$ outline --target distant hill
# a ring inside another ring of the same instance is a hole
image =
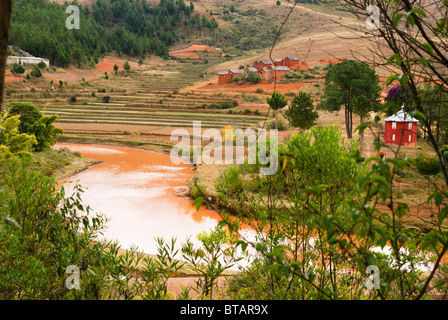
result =
[[[63,4],[42,0],[14,0],[12,19],[10,33],[10,42],[14,47],[19,47],[36,56],[48,58],[52,64],[59,66],[66,67],[73,63],[80,65],[91,61],[98,62],[98,58],[113,51],[131,56],[140,56],[148,54],[154,54],[168,59],[168,47],[188,35],[197,30],[207,29],[212,31],[219,26],[214,18],[209,19],[194,12],[194,6],[191,2],[187,4],[182,0],[162,0],[157,4],[149,4],[144,0],[139,1],[123,0],[110,0],[84,1],[74,2],[80,7],[80,29],[67,30],[66,21],[69,16],[66,12],[67,3]]]

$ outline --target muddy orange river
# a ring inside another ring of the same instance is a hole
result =
[[[203,231],[209,231],[215,227],[222,218],[217,212],[208,210],[202,206],[198,212],[190,199],[176,196],[174,188],[186,185],[186,180],[190,179],[195,175],[191,165],[185,164],[176,165],[172,163],[169,155],[131,148],[93,145],[69,144],[57,144],[56,148],[67,147],[72,151],[79,152],[83,157],[104,161],[88,170],[69,178],[64,184],[67,195],[71,195],[76,182],[86,190],[82,195],[83,204],[90,206],[94,212],[101,213],[110,220],[104,233],[103,238],[110,240],[118,240],[123,248],[129,248],[133,245],[137,246],[139,250],[149,254],[157,253],[156,237],[162,237],[169,243],[173,237],[177,239],[176,243],[180,246],[190,236],[193,243],[198,243],[195,236]]]

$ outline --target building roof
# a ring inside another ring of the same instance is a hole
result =
[[[264,64],[270,65],[273,63],[269,60],[260,60],[260,62],[262,62]]]
[[[35,57],[28,57],[12,56],[8,56],[8,58],[24,59],[25,60],[43,60],[41,61],[47,60],[47,59]]]
[[[258,70],[254,67],[247,67],[246,69],[250,72],[258,72]]]
[[[271,72],[271,69],[266,67],[265,67],[261,70],[267,72]]]
[[[286,66],[272,66],[271,69],[275,71],[290,71],[290,68]]]
[[[226,75],[230,73],[227,71],[222,71],[217,74],[219,75]]]
[[[402,106],[401,110],[395,114],[385,120],[385,121],[390,122],[418,122],[420,121],[416,119],[411,116],[404,111],[404,106]]]
[[[281,62],[284,60],[282,59],[275,59],[274,62]]]
[[[287,56],[287,58],[289,58],[291,60],[299,61],[299,58],[295,56]]]
[[[229,69],[228,71],[235,74],[241,74],[242,72],[240,70],[236,69]]]

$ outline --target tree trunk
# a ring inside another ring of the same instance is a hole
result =
[[[364,136],[364,131],[362,131],[360,135],[360,141],[359,148],[361,156],[362,156],[363,152],[363,148]],[[360,123],[361,125],[364,121],[362,116],[360,116]]]
[[[345,119],[346,129],[347,137],[348,139],[352,139],[352,112],[349,111],[347,107],[345,109]]]
[[[278,130],[278,125],[277,120],[278,122],[277,118],[278,120],[277,114],[277,110],[275,110],[275,129]]]
[[[9,30],[12,8],[12,0],[1,0],[0,3],[0,112],[2,109],[5,71],[6,61],[8,53],[9,35]]]

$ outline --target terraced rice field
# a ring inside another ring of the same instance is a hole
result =
[[[203,130],[213,128],[221,130],[228,125],[241,129],[256,128],[265,120],[265,113],[256,114],[252,112],[259,106],[262,111],[265,99],[259,99],[260,103],[247,103],[240,94],[207,92],[206,94],[185,88],[199,80],[208,66],[200,63],[188,61],[178,62],[176,62],[159,70],[135,70],[126,74],[122,73],[117,75],[111,74],[107,81],[103,76],[78,84],[60,87],[55,85],[54,91],[48,83],[36,85],[34,90],[18,87],[8,100],[13,101],[23,100],[33,102],[46,115],[58,115],[60,120],[57,125],[64,129],[63,141],[115,143],[126,141],[126,144],[137,145],[143,144],[164,146],[165,150],[173,145],[169,138],[172,131],[177,128],[184,128],[191,130],[195,121],[200,121]],[[221,101],[236,101],[239,105],[230,110],[210,109],[210,105],[216,104]],[[109,97],[109,103],[104,101],[104,97]]]

